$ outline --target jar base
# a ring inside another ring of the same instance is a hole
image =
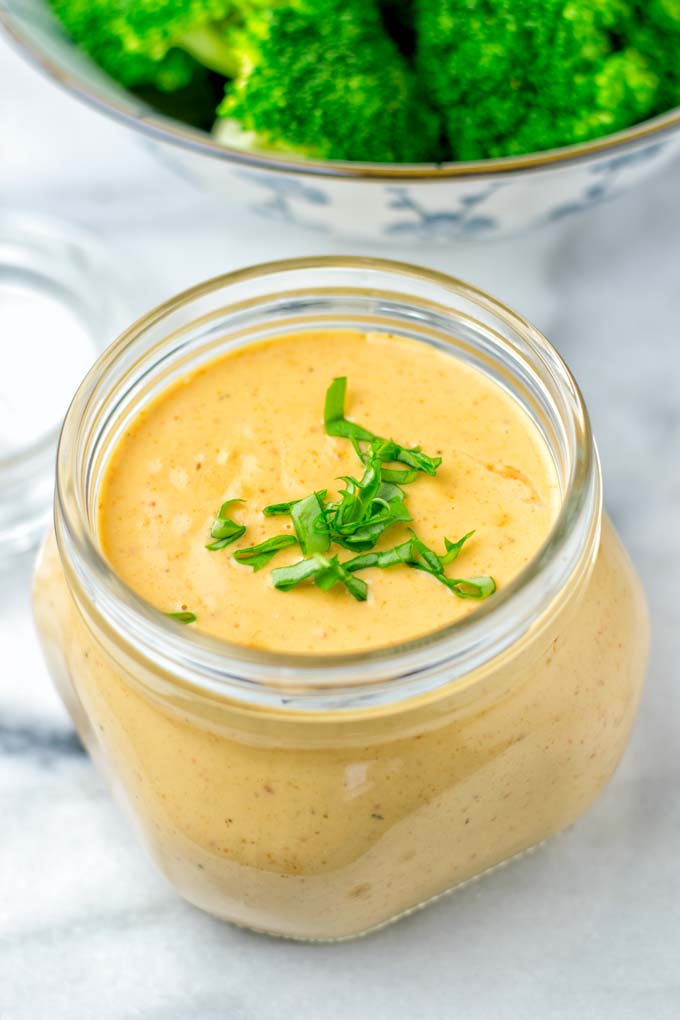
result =
[[[490,867],[470,878],[458,883],[372,926],[350,934],[330,937],[316,937],[288,934],[254,926],[243,924],[215,914],[217,919],[243,930],[271,938],[302,943],[327,944],[346,942],[367,937],[382,930],[452,894],[469,886],[535,852],[561,833],[542,840]]]

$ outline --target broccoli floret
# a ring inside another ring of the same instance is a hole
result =
[[[440,120],[424,99],[414,75],[394,41],[387,34],[374,0],[288,0],[246,20],[246,28],[229,32],[231,50],[239,55],[240,69],[234,81],[227,85],[225,98],[217,112],[226,122],[217,126],[216,136],[223,141],[257,149],[290,151],[317,158],[379,162],[415,162],[435,160],[440,156]]]
[[[396,42],[400,50],[411,57],[415,49],[415,30],[413,22],[413,0],[379,0],[379,7],[382,19],[388,33]]]
[[[166,112],[205,129],[213,117],[216,90],[228,78],[214,131],[219,141],[246,148],[292,152],[310,157],[381,162],[416,162],[518,155],[576,143],[620,130],[680,103],[680,0],[47,0],[74,41],[114,78]]]
[[[144,102],[158,111],[166,117],[171,118],[208,133],[212,130],[215,118],[215,110],[224,93],[224,77],[198,67],[188,85],[172,91],[161,90],[152,85],[137,85],[133,91]]]
[[[521,154],[581,142],[624,128],[650,115],[658,106],[661,82],[651,51],[635,45],[632,28],[637,22],[629,0],[479,0],[415,0],[415,20],[418,37],[416,63],[434,101],[444,115],[450,145],[457,159],[475,159]],[[665,0],[666,6],[678,0]]]
[[[630,42],[654,67],[659,77],[660,83],[658,99],[653,113],[659,113],[680,104],[680,0],[641,0],[635,5],[636,15],[629,33]]]
[[[202,66],[229,76],[236,69],[225,41],[224,25],[263,4],[266,0],[50,0],[53,10],[73,40],[109,74],[126,87],[150,85],[167,92],[186,87]]]

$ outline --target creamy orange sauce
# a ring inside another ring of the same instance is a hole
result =
[[[233,551],[294,530],[289,517],[264,518],[266,504],[297,499],[321,488],[336,496],[342,475],[361,476],[362,468],[349,440],[325,435],[323,413],[325,392],[334,376],[348,376],[347,416],[376,433],[443,459],[435,478],[421,475],[404,489],[416,532],[429,546],[443,553],[445,536],[454,540],[474,528],[476,532],[448,574],[466,577],[491,574],[501,588],[523,569],[547,537],[560,501],[554,466],[539,432],[519,405],[489,378],[455,357],[426,345],[385,334],[326,329],[283,336],[223,356],[171,386],[133,421],[112,456],[98,499],[101,544],[115,571],[136,591],[162,611],[193,610],[198,629],[231,641],[264,649],[322,653],[379,647],[425,634],[473,611],[478,603],[457,598],[427,574],[404,567],[361,572],[371,589],[367,603],[356,602],[340,585],[325,593],[309,582],[285,594],[272,587],[271,568],[295,563],[302,555],[298,546],[283,550],[259,573],[234,561]],[[247,502],[233,508],[233,518],[248,527],[241,540],[215,553],[206,549],[214,516],[224,500],[236,497]],[[384,534],[377,548],[389,547],[407,538],[406,525],[396,525]],[[353,554],[334,546],[342,561]]]

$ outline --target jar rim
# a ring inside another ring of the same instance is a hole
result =
[[[586,554],[596,548],[601,511],[601,478],[589,418],[580,390],[564,361],[545,337],[520,314],[476,287],[445,273],[404,262],[355,256],[321,256],[272,261],[222,274],[184,290],[139,318],[101,355],[78,388],[64,420],[58,449],[55,503],[55,525],[62,561],[81,605],[83,600],[115,640],[123,640],[132,652],[162,671],[167,680],[250,703],[295,708],[344,708],[387,703],[429,690],[471,674],[516,642],[555,599]],[[416,639],[367,651],[325,654],[275,652],[250,648],[178,626],[136,594],[111,568],[98,545],[76,477],[79,429],[97,386],[144,333],[198,299],[230,287],[284,273],[323,271],[329,269],[391,274],[405,284],[409,279],[424,281],[491,314],[510,328],[522,347],[521,354],[563,397],[575,443],[560,508],[545,542],[521,572],[491,598],[467,616]]]

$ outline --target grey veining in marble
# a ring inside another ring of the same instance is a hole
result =
[[[479,283],[515,304],[549,333],[579,378],[592,413],[604,467],[607,503],[648,588],[654,635],[649,682],[632,743],[612,784],[591,814],[569,832],[531,856],[362,942],[320,947],[277,942],[221,925],[177,900],[146,859],[79,745],[49,683],[37,648],[28,609],[29,561],[0,578],[0,1020],[289,1020],[412,1020],[676,1020],[680,1015],[680,387],[680,183],[676,167],[648,187],[569,225],[570,232],[484,249],[375,251],[448,269]],[[138,285],[132,298],[139,311],[181,287],[238,264],[318,250],[318,238],[295,235],[271,224],[246,222],[206,207],[205,201],[159,169],[126,134],[40,80],[0,43],[0,202],[58,211],[90,224],[114,247]]]

